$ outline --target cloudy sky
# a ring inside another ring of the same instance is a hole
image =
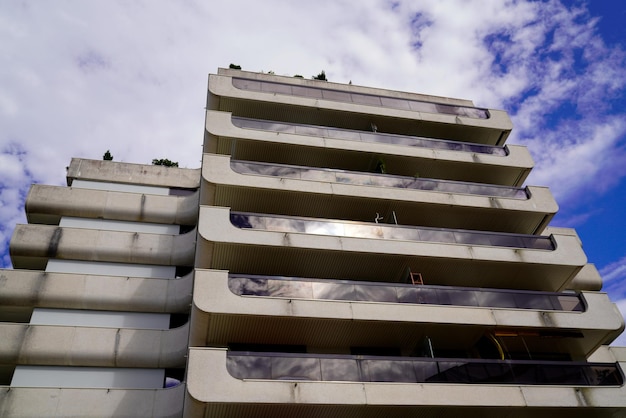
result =
[[[311,76],[325,70],[330,81],[472,99],[478,106],[507,109],[516,125],[509,142],[528,145],[537,164],[527,184],[550,186],[562,209],[552,224],[577,228],[589,258],[604,275],[605,289],[626,313],[626,29],[626,5],[619,1],[425,0],[397,1],[375,0],[328,0],[306,1],[284,0],[214,2],[199,0],[94,0],[52,1],[4,0],[0,2],[0,267],[9,268],[8,243],[15,223],[24,223],[23,204],[30,183],[64,184],[65,168],[72,156],[100,159],[108,148],[117,161],[148,163],[154,158],[168,158],[192,169],[200,165],[207,74],[235,62],[247,70]]]

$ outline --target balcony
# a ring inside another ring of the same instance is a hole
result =
[[[405,99],[353,92],[342,91],[334,89],[290,84],[271,81],[257,80],[233,77],[232,82],[234,87],[243,90],[285,95],[344,102],[362,105],[382,107],[419,112],[436,113],[480,119],[488,119],[490,115],[488,110],[474,107],[454,105],[416,100]]]
[[[443,229],[399,225],[371,224],[360,222],[316,219],[310,218],[231,212],[230,217],[231,223],[238,228],[245,229],[254,229],[278,232],[289,232],[319,235],[340,236],[360,238],[413,241],[421,241],[470,245],[478,245],[513,248],[520,248],[551,251],[556,249],[555,244],[552,237],[516,234],[492,233],[478,231]]]
[[[558,362],[510,360],[410,358],[365,356],[243,352],[228,352],[226,366],[229,373],[237,379],[248,379],[314,381],[377,382],[481,384],[595,386],[623,386],[623,376],[618,364],[573,362]]]
[[[533,166],[533,161],[526,147],[515,145],[496,147],[466,142],[431,139],[410,134],[393,134],[370,131],[370,122],[346,128],[333,127],[330,123],[314,125],[303,122],[284,122],[268,120],[238,117],[231,113],[208,110],[206,122],[205,152],[229,154],[235,159],[312,166],[319,166],[321,162],[328,167],[359,171],[367,171],[374,155],[385,159],[389,174],[413,176],[417,170],[422,177],[514,186],[521,186]]]
[[[502,147],[431,138],[392,134],[380,132],[371,132],[336,128],[328,126],[322,126],[299,124],[239,117],[232,117],[233,125],[242,129],[251,129],[282,134],[304,135],[343,140],[379,144],[390,144],[405,147],[415,147],[436,150],[458,151],[462,152],[492,155],[497,156],[506,156],[510,153],[507,146]]]
[[[327,125],[351,129],[360,126],[368,130],[373,123],[382,132],[413,135],[502,146],[513,127],[506,111],[476,108],[471,101],[413,94],[355,86],[244,72],[234,73],[220,70],[220,75],[209,75],[209,94],[206,109],[232,112],[237,116],[318,125]]]
[[[591,292],[576,294],[469,288],[344,280],[267,277],[218,270],[196,269],[193,297],[192,320],[190,335],[191,345],[224,345],[234,341],[264,344],[306,345],[312,347],[395,347],[407,355],[423,345],[425,339],[431,340],[436,353],[442,353],[446,350],[461,350],[470,354],[478,349],[476,345],[485,335],[494,334],[512,359],[539,359],[541,353],[559,352],[572,359],[584,359],[600,345],[616,338],[623,331],[624,324],[620,313],[605,293]]]
[[[469,231],[334,220],[233,212],[228,208],[212,206],[200,206],[198,254],[195,267],[227,270],[236,273],[377,281],[402,282],[408,268],[423,275],[426,284],[552,291],[562,291],[588,262],[577,236],[561,231],[549,236],[542,236]]]
[[[428,376],[428,366],[406,370],[390,367],[387,359],[373,360],[337,356],[339,368],[331,370],[321,366],[321,356],[311,359],[303,355],[304,360],[318,364],[300,363],[301,370],[292,369],[293,364],[283,363],[285,374],[277,369],[273,371],[286,380],[265,379],[268,362],[259,361],[258,367],[247,369],[259,374],[242,380],[232,376],[226,366],[238,355],[221,349],[191,348],[190,353],[187,387],[191,402],[186,404],[186,416],[212,418],[217,417],[228,418],[246,416],[322,416],[336,418],[348,415],[370,418],[381,418],[393,416],[428,416],[432,415],[495,418],[509,415],[523,417],[537,416],[558,418],[592,416],[606,418],[620,415],[626,405],[626,388],[620,385],[622,362],[617,367],[614,362],[571,364],[572,369],[561,363],[553,367],[548,363],[522,364],[495,362],[448,361],[439,365],[450,369],[436,371],[438,361],[426,359],[406,359],[410,362],[424,360],[436,369],[430,376],[440,380],[426,383],[413,383]],[[301,380],[309,371],[322,377],[332,372],[334,379],[356,369],[359,374],[359,366],[365,370],[365,375],[353,374],[354,380]],[[450,383],[451,379],[470,381],[470,375],[475,383]],[[397,381],[363,381],[386,379],[397,379]],[[237,360],[250,360],[241,355]],[[584,395],[584,405],[581,409],[581,399]],[[499,380],[507,383],[495,383]]]
[[[465,194],[525,200],[529,198],[527,188],[509,187],[485,184],[401,176],[365,173],[342,170],[298,166],[294,165],[262,163],[258,162],[231,160],[231,168],[237,173],[300,179],[316,181],[361,185],[432,191],[446,193]]]
[[[229,274],[228,286],[232,293],[241,296],[256,296],[276,298],[319,300],[332,300],[393,303],[447,305],[490,308],[529,309],[548,311],[585,312],[585,304],[580,294],[572,294],[493,289],[478,289],[450,286],[442,286],[378,283],[343,280],[331,280],[285,277]]]

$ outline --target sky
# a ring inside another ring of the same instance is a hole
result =
[[[11,268],[8,245],[15,224],[26,222],[23,203],[31,183],[65,185],[65,168],[73,157],[100,159],[109,149],[117,162],[150,163],[153,158],[167,158],[191,169],[200,167],[207,75],[234,62],[246,70],[310,77],[324,70],[331,81],[474,100],[476,106],[508,110],[515,127],[507,142],[528,146],[536,164],[526,184],[550,187],[561,208],[551,225],[577,228],[590,262],[595,264],[605,280],[604,289],[626,314],[626,31],[626,3],[612,0],[529,1],[517,0],[359,0],[327,0],[307,1],[283,0],[210,2],[199,0],[38,0],[4,0],[0,2],[0,268]],[[626,335],[616,342],[626,345]]]

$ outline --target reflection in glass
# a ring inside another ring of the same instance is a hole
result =
[[[623,384],[623,376],[617,363],[550,362],[544,361],[538,362],[518,360],[456,359],[445,359],[334,355],[238,352],[228,351],[226,368],[234,378],[244,379],[384,382],[424,383],[433,382],[480,384],[559,385],[592,386],[618,386]]]
[[[555,310],[570,312],[581,312],[585,310],[581,294],[563,294],[548,292],[496,289],[481,289],[453,286],[418,285],[394,283],[285,277],[230,274],[228,284],[232,293],[242,296],[251,296],[274,297],[326,300],[345,300],[375,302],[444,305],[518,309]]]
[[[230,217],[232,224],[239,228],[250,228],[278,232],[297,232],[311,234],[352,237],[359,238],[379,238],[410,241],[422,241],[476,245],[485,245],[518,248],[528,248],[546,250],[555,250],[551,237],[539,237],[532,235],[522,235],[493,232],[471,231],[451,229],[442,229],[412,226],[371,224],[372,223],[332,220],[322,220],[315,218],[306,218],[289,216],[245,214],[240,212],[231,212]]]
[[[528,192],[522,188],[479,184],[467,182],[420,178],[383,174],[376,174],[361,172],[356,172],[334,169],[267,163],[235,160],[231,160],[231,169],[241,174],[254,174],[258,175],[344,183],[351,184],[435,191],[449,193],[469,194],[518,199],[528,199]]]
[[[245,129],[254,129],[280,133],[301,134],[306,134],[315,136],[372,143],[384,143],[402,146],[408,146],[444,150],[467,152],[501,156],[509,155],[507,147],[501,147],[479,144],[467,143],[442,139],[410,136],[384,133],[380,132],[359,131],[312,125],[295,124],[237,117],[230,118],[234,126]]]

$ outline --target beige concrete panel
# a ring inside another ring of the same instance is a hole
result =
[[[83,260],[165,265],[193,265],[195,249],[195,230],[183,235],[172,235],[137,233],[69,228],[64,228],[45,225],[17,225],[10,244],[10,251],[14,267],[21,268],[27,264],[28,258],[43,259],[53,258]],[[21,259],[26,259],[23,265]]]
[[[443,162],[453,162],[457,164],[467,164],[468,168],[472,166],[486,166],[506,168],[519,171],[519,177],[513,184],[521,185],[535,164],[526,146],[508,145],[509,154],[505,156],[439,149],[406,146],[391,144],[366,142],[283,132],[276,133],[259,130],[239,128],[232,123],[232,113],[208,110],[206,114],[206,131],[217,136],[280,144],[327,148],[341,150],[365,152],[386,155],[396,155],[427,160],[437,160]]]
[[[187,312],[191,303],[193,272],[179,279],[164,279],[56,273],[50,273],[28,270],[0,270],[0,306],[14,306],[56,308],[151,312]]]
[[[574,290],[582,290],[597,291],[601,290],[603,282],[601,277],[594,264],[587,263],[576,275],[570,283],[568,284],[567,289]]]
[[[57,224],[60,216],[74,216],[78,217],[184,225],[194,225],[197,221],[199,191],[189,196],[165,196],[62,187],[42,185],[32,185],[25,203],[25,210],[30,223],[52,223]]]
[[[67,171],[67,179],[68,185],[71,185],[72,179],[76,179],[122,183],[156,186],[179,188],[187,188],[191,189],[199,187],[200,177],[200,169],[194,169],[180,168],[152,165],[135,164],[100,160],[93,160],[73,158]]]
[[[182,367],[185,362],[189,324],[171,330],[152,330],[34,325],[1,323],[0,334],[12,338],[12,340],[0,341],[0,360],[13,361],[17,364],[117,367],[149,367],[153,368]]]
[[[410,119],[419,121],[423,124],[429,124],[438,125],[439,129],[448,129],[457,125],[455,128],[462,126],[465,132],[479,131],[482,140],[492,144],[503,144],[512,128],[512,123],[506,112],[498,110],[489,109],[490,118],[486,119],[480,119],[440,113],[431,113],[397,109],[378,106],[372,106],[313,98],[242,90],[235,88],[232,84],[232,78],[227,76],[209,75],[209,94],[217,96],[266,102],[278,103],[286,105],[318,108],[332,111],[358,113],[387,117]],[[381,95],[385,96],[385,92],[381,90]],[[323,87],[318,83],[316,87]]]
[[[185,393],[185,384],[176,387],[165,389],[143,389],[139,390],[125,389],[75,389],[0,387],[0,416],[7,418],[16,418],[53,417],[57,418],[76,417],[86,418],[113,417],[132,417],[181,418]]]

